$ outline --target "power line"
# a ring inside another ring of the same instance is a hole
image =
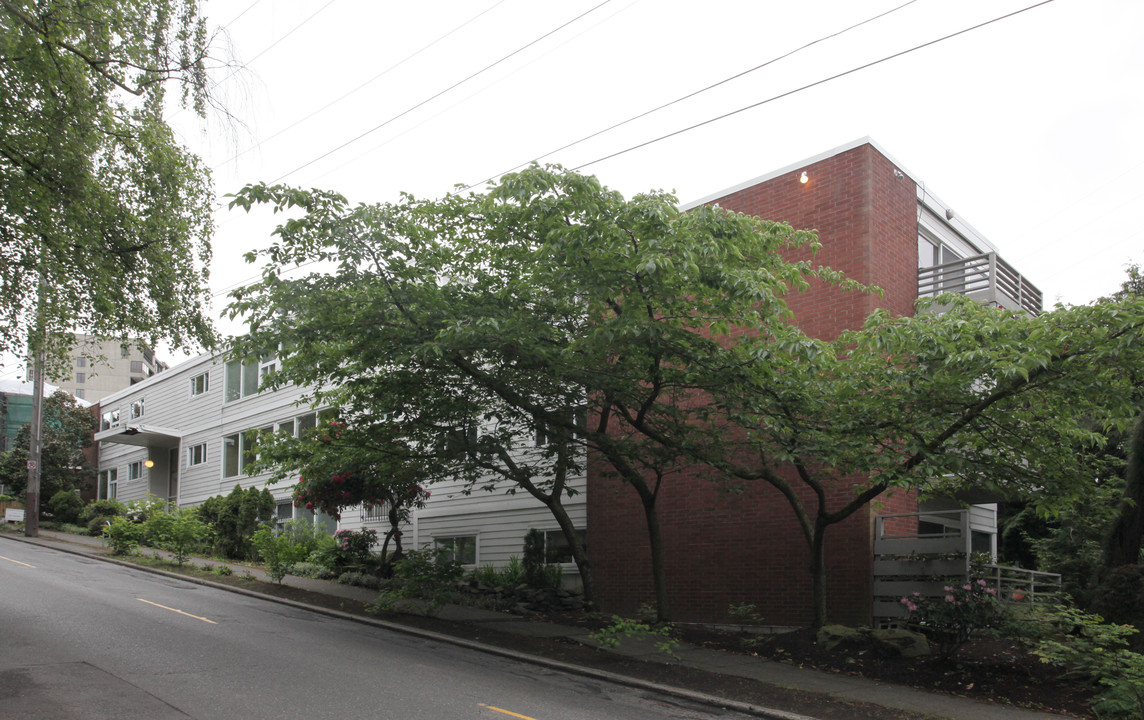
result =
[[[611,0],[604,0],[602,2],[487,66],[479,70],[372,128],[273,180],[272,184],[277,182],[333,154],[358,141],[456,88],[474,78],[503,63],[509,59],[547,38],[611,2]]]
[[[1012,17],[1055,1],[1053,0],[1041,0],[1043,1],[1026,7],[896,53],[777,95],[747,106],[627,148],[572,168],[576,171],[682,134],[803,91],[855,73],[916,51]]]
[[[671,101],[600,130],[537,157],[528,162],[521,163],[498,173],[480,182],[468,185],[463,189],[468,190],[479,184],[485,184],[496,178],[570,148],[635,121],[692,98],[728,83],[794,55],[817,44],[832,39],[852,30],[891,14],[912,4],[918,0],[909,0],[903,4],[831,34],[824,36],[765,62]]]
[[[258,148],[325,110],[342,101],[409,61],[431,48],[491,11],[503,4],[507,0],[499,0],[498,2],[462,23],[416,51],[329,103],[246,149],[239,152],[214,168],[216,170],[228,163]]]

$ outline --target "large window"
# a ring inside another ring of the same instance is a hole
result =
[[[223,438],[223,478],[235,477],[246,472],[247,467],[257,459],[257,445],[258,437],[261,432],[270,432],[273,427],[264,427],[250,430],[227,436]]]
[[[434,548],[440,552],[444,559],[454,561],[462,565],[477,565],[477,536],[453,536],[449,537],[434,537]]]
[[[241,360],[233,360],[227,363],[225,369],[225,384],[224,403],[236,400],[258,393],[263,378],[277,370],[277,356],[273,354],[265,354],[258,358],[248,358]]]

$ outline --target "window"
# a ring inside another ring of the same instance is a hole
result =
[[[81,399],[85,399],[85,390],[83,389],[77,389],[75,395],[76,398]]]
[[[129,409],[129,419],[133,420],[142,418],[145,412],[144,399],[142,398],[132,402]]]
[[[101,419],[101,430],[106,430],[120,426],[120,414],[119,410],[112,410],[102,414]]]
[[[477,536],[454,536],[452,537],[442,537],[434,538],[434,546],[446,560],[455,561],[462,565],[476,565],[477,559]]]
[[[144,369],[142,361],[136,360],[132,360],[130,363],[130,372],[135,373],[143,373]]]
[[[200,444],[189,447],[187,451],[187,463],[188,467],[199,465],[205,463],[206,459],[206,446],[205,442]]]
[[[76,375],[76,383],[81,384],[85,383],[85,373],[79,371]]]
[[[257,440],[260,432],[271,432],[271,427],[252,429],[239,433],[223,437],[223,478],[231,478],[245,472],[247,467],[257,459]]]
[[[83,368],[87,367],[87,358],[83,356],[76,357],[76,367]]]
[[[560,428],[553,428],[537,418],[536,424],[535,447],[542,447],[555,442],[559,439]],[[585,432],[587,425],[587,408],[583,404],[567,411],[575,428],[574,435],[579,437]]]
[[[384,504],[369,506],[362,506],[361,517],[363,522],[374,522],[383,521],[388,519],[388,507]]]
[[[445,438],[445,450],[450,453],[463,452],[477,443],[478,437],[478,429],[475,421],[470,419],[465,421],[463,425],[455,428],[448,432]]]
[[[285,524],[293,519],[293,504],[289,501],[282,502],[278,502],[276,506],[276,524],[278,528],[282,528]]]
[[[545,543],[545,562],[550,564],[561,563],[570,563],[574,561],[572,556],[571,549],[563,532],[559,530],[544,531]],[[582,547],[586,548],[586,530],[581,529],[575,531],[578,537]]]
[[[225,365],[225,387],[224,402],[231,402],[257,393],[259,389],[259,376],[260,366],[257,362],[237,360],[232,360]]]
[[[205,394],[209,389],[209,373],[203,373],[190,379],[191,387],[191,396],[197,396]]]
[[[117,469],[110,469],[99,472],[99,482],[98,495],[99,499],[114,499],[117,495]]]
[[[133,481],[141,479],[143,472],[143,465],[142,461],[138,461],[128,464],[128,480]]]

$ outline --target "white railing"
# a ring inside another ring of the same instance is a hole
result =
[[[891,625],[908,614],[900,599],[914,593],[933,598],[945,596],[945,586],[963,583],[971,579],[983,579],[998,592],[998,596],[1009,602],[1044,602],[1060,593],[1061,575],[989,563],[974,569],[972,563],[972,533],[969,510],[954,510],[883,515],[876,518],[873,572],[873,616],[876,624]]]

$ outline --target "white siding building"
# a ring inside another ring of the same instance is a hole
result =
[[[101,406],[101,426],[94,438],[100,442],[99,497],[128,501],[152,495],[186,506],[198,505],[211,496],[228,494],[238,483],[242,488],[267,486],[277,500],[280,520],[310,515],[308,511],[292,507],[292,484],[266,485],[268,475],[246,476],[243,466],[250,431],[268,429],[295,433],[318,423],[318,412],[300,402],[306,392],[294,387],[258,392],[259,378],[274,367],[274,360],[251,363],[225,362],[222,356],[202,355],[103,399]],[[411,527],[405,533],[405,547],[441,546],[450,549],[465,565],[502,565],[522,553],[524,535],[533,528],[548,532],[549,543],[563,544],[555,519],[543,505],[523,492],[507,495],[508,482],[491,492],[475,489],[468,495],[462,482],[434,484],[426,508],[415,511]],[[321,517],[329,529],[373,527],[382,532],[388,520],[382,512],[368,516],[356,508],[344,512],[340,521]],[[568,483],[575,494],[564,502],[576,528],[586,528],[586,478],[582,475]],[[575,572],[575,565],[568,561],[565,572]]]

